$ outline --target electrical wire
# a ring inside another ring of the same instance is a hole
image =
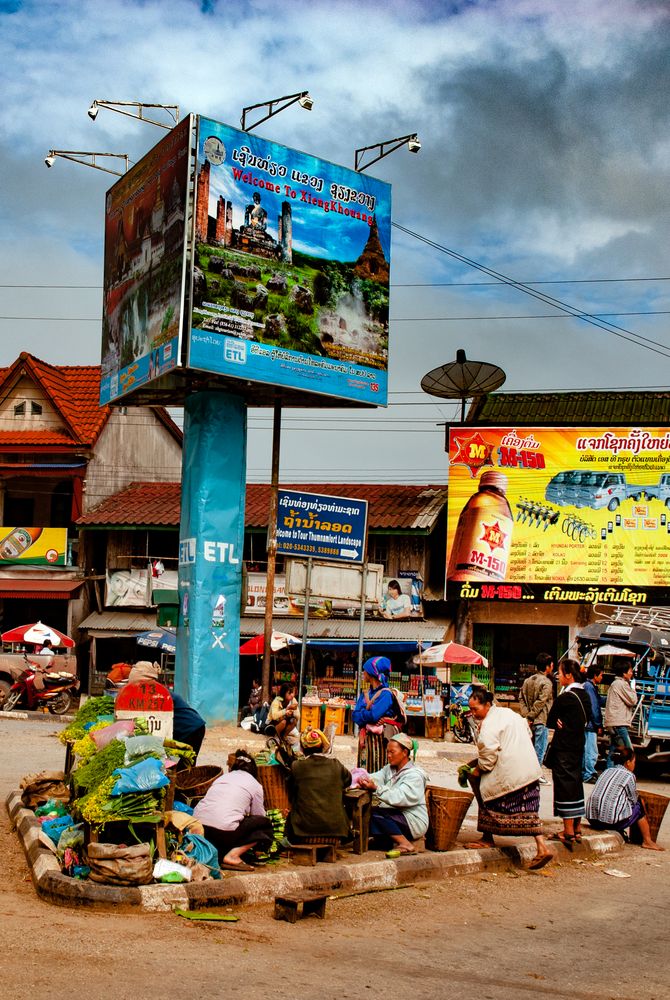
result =
[[[537,290],[527,285],[469,258],[407,228],[396,222],[392,222],[393,227],[418,241],[492,277],[501,283],[518,290],[577,319],[581,320],[619,338],[627,341],[659,355],[670,358],[670,352],[664,344],[642,336],[617,325],[599,319],[594,315]]]

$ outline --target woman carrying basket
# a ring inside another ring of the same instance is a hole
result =
[[[363,666],[363,690],[352,712],[352,720],[359,728],[358,766],[364,768],[370,773],[381,770],[386,765],[386,747],[388,740],[401,731],[405,721],[402,710],[394,693],[388,686],[388,674],[392,665],[387,657],[376,656],[367,660]]]

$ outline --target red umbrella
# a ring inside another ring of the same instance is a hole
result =
[[[272,630],[270,646],[272,653],[289,646],[289,645],[300,644],[300,640],[290,634]],[[264,634],[259,634],[246,641],[239,649],[240,655],[255,655],[259,656],[263,654],[264,646]]]
[[[3,633],[0,637],[3,642],[12,642],[17,643],[22,642],[40,645],[47,640],[54,646],[62,645],[66,647],[74,647],[75,641],[58,630],[39,622],[20,626]]]

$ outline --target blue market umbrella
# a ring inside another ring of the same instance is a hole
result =
[[[176,630],[167,628],[157,628],[152,630],[138,634],[136,638],[137,643],[142,646],[159,650],[163,652],[176,653]]]

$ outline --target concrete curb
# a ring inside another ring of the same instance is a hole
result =
[[[226,873],[224,879],[174,885],[160,884],[137,887],[113,887],[74,879],[62,874],[58,861],[33,812],[22,805],[20,792],[14,791],[6,798],[6,809],[24,850],[37,895],[57,905],[107,908],[120,905],[138,908],[148,912],[171,911],[176,907],[188,910],[272,902],[275,897],[307,890],[329,894],[396,887],[415,882],[455,877],[485,871],[499,871],[527,865],[536,852],[532,840],[522,842],[519,846],[473,850],[459,848],[443,853],[429,852],[388,861],[380,852],[372,852],[370,861],[351,855],[334,863],[322,863],[312,868],[294,867],[289,870],[269,870],[240,875]],[[597,833],[587,834],[572,855],[560,844],[552,844],[560,861],[593,854],[604,854],[622,847],[623,839],[614,832]]]

